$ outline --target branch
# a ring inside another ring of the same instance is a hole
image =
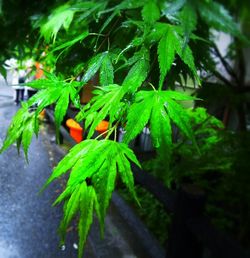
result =
[[[245,83],[246,73],[246,66],[243,52],[242,47],[239,46],[240,43],[237,41],[236,40],[238,50],[237,51],[238,59],[238,63],[239,79],[239,88],[243,88]]]
[[[233,84],[225,77],[219,72],[215,70],[214,69],[213,73],[215,76],[216,77],[227,85],[231,87],[232,88],[233,88],[236,86]]]
[[[213,44],[212,46],[214,50],[217,57],[219,58],[225,69],[228,73],[229,75],[235,79],[237,83],[239,83],[239,79],[237,75],[230,65],[226,60],[221,54],[216,44]]]
[[[214,76],[225,84],[231,87],[232,88],[236,88],[236,85],[234,84],[225,77],[219,72],[216,70],[210,65],[206,67],[205,67],[203,63],[201,66],[201,68],[205,70],[205,71],[208,70],[211,72],[211,76],[210,77]]]
[[[104,39],[101,43],[96,51],[97,53],[99,51],[105,42],[110,36],[110,35],[117,24],[120,20],[120,17],[118,17],[111,27],[108,33],[106,34]]]

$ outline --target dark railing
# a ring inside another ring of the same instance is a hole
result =
[[[168,258],[250,258],[249,252],[248,252],[241,248],[237,242],[224,233],[214,227],[207,216],[204,215],[206,200],[205,194],[198,189],[190,185],[186,185],[176,192],[166,189],[163,184],[151,175],[143,171],[133,164],[132,163],[132,168],[134,175],[135,182],[154,195],[157,200],[161,202],[165,209],[173,215],[172,222],[168,233],[169,237],[165,252],[165,257]],[[160,258],[164,256],[160,249],[153,243],[155,239],[148,238],[143,232],[138,229],[139,220],[128,215],[129,211],[124,206],[120,197],[116,193],[113,197],[113,202],[117,205],[130,226],[134,227],[137,234],[141,234],[141,239],[143,239],[145,247],[151,245],[148,252],[150,257],[156,258]],[[75,143],[69,135],[66,129],[61,126],[60,130],[62,137],[67,139],[73,146]],[[53,112],[48,109],[47,114],[50,120],[54,122]]]
[[[200,258],[204,257],[219,258],[245,258],[250,257],[249,253],[242,249],[237,242],[224,233],[214,227],[207,216],[204,215],[205,205],[206,201],[205,194],[201,191],[190,185],[183,186],[179,191],[175,192],[167,190],[162,183],[146,172],[142,171],[137,167],[133,165],[133,170],[136,183],[139,184],[154,195],[156,199],[162,203],[165,209],[173,214],[173,219],[169,234],[169,239],[166,248],[166,258]],[[206,252],[208,256],[204,256]]]

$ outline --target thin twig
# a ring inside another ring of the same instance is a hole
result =
[[[239,81],[238,77],[237,75],[233,69],[230,65],[222,55],[219,50],[216,44],[213,44],[213,48],[217,57],[219,58],[225,69],[231,77],[233,77],[238,83]]]
[[[100,52],[99,51],[105,42],[109,37],[114,28],[120,19],[120,17],[118,17],[118,18],[114,23],[107,34],[106,33],[105,37],[101,43],[96,51],[96,52]]]
[[[215,76],[216,77],[227,85],[233,88],[236,86],[232,83],[225,77],[220,73],[218,71],[214,70],[213,73]]]
[[[118,140],[117,139],[117,126],[115,129],[114,141]]]

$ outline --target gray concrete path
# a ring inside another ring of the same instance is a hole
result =
[[[55,187],[51,187],[41,195],[38,195],[38,191],[51,173],[51,161],[44,143],[43,137],[39,137],[38,140],[33,139],[29,153],[30,164],[26,164],[22,152],[19,157],[15,146],[11,146],[7,151],[0,155],[0,258],[69,258],[77,257],[77,251],[73,246],[77,234],[74,234],[72,239],[69,239],[69,243],[63,252],[58,246],[59,241],[56,233],[62,213],[60,208],[52,208],[51,203],[58,194]],[[6,131],[12,117],[18,108],[13,104],[12,89],[0,85],[0,146],[4,139]],[[86,257],[93,257],[87,250]]]
[[[63,189],[65,179],[53,183],[43,194],[39,195],[37,193],[49,176],[53,168],[65,153],[54,142],[54,130],[49,126],[41,127],[41,132],[37,140],[34,138],[31,144],[29,152],[29,165],[25,161],[23,152],[19,157],[15,146],[11,146],[7,151],[0,155],[0,258],[73,258],[77,257],[77,233],[75,225],[71,226],[67,235],[66,247],[63,251],[58,247],[59,239],[56,233],[62,214],[62,207],[50,207],[53,202]],[[84,258],[143,258],[156,257],[149,254],[143,246],[123,220],[112,204],[105,223],[105,236],[104,240],[100,240],[99,227],[95,221],[89,236],[85,250]],[[13,90],[9,87],[1,85],[0,79],[0,146],[2,145],[8,126],[18,107],[14,105],[13,98]]]

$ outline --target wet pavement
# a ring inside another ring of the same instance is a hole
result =
[[[55,182],[40,195],[37,193],[49,176],[53,168],[61,158],[65,155],[65,151],[55,144],[54,132],[50,126],[42,125],[38,139],[33,138],[29,151],[29,164],[27,164],[24,158],[23,151],[19,156],[15,146],[11,146],[7,151],[0,155],[0,258],[73,258],[77,257],[77,232],[75,224],[68,229],[66,243],[66,247],[62,250],[59,246],[59,239],[56,232],[62,215],[62,207],[50,207],[53,202],[63,189],[65,182],[65,178]],[[112,203],[105,221],[105,235],[104,240],[100,240],[99,228],[96,222],[93,225],[86,245],[84,258],[146,258],[155,257],[159,258],[165,256],[151,255],[145,248],[145,243],[143,246],[143,240],[137,239],[120,214],[115,206]],[[14,105],[13,98],[13,92],[10,87],[4,86],[0,83],[0,147],[2,144],[9,124],[18,107]],[[147,229],[143,229],[143,234],[148,234]]]
[[[7,151],[0,155],[0,258],[72,258],[77,256],[77,251],[73,246],[77,238],[77,234],[72,234],[72,238],[68,240],[68,245],[63,252],[58,246],[59,240],[56,233],[62,213],[60,208],[52,208],[51,203],[58,194],[56,188],[52,186],[41,195],[38,194],[38,191],[51,173],[52,165],[48,152],[45,146],[43,136],[39,136],[37,140],[33,138],[29,153],[29,164],[26,163],[22,152],[19,157],[15,146],[11,146]],[[0,86],[0,145],[2,145],[8,125],[17,108],[13,103],[12,90],[8,87]],[[89,252],[85,257],[93,257]]]

